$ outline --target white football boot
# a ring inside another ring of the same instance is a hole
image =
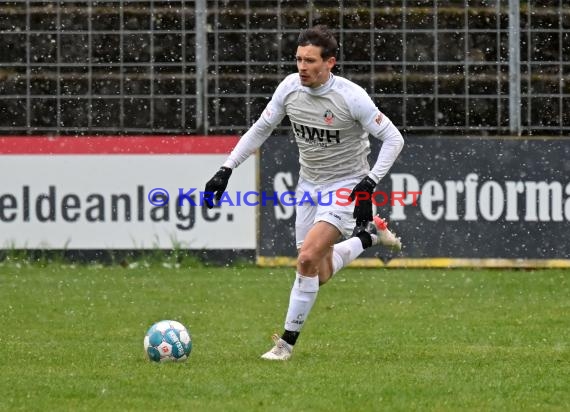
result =
[[[289,359],[292,354],[293,346],[289,344],[282,339],[276,334],[271,337],[275,344],[272,349],[261,356],[262,359],[269,360],[277,360],[284,361]]]
[[[375,215],[372,222],[369,223],[368,230],[371,235],[372,239],[374,245],[382,245],[398,251],[402,249],[401,239],[398,237],[388,229],[386,221],[379,216],[380,215]]]

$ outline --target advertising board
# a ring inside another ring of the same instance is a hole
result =
[[[570,266],[570,243],[568,239],[570,226],[570,141],[562,139],[481,139],[426,137],[410,137],[391,171],[378,185],[374,209],[388,219],[391,229],[402,237],[403,249],[398,255],[381,248],[366,252],[358,262],[362,265],[421,266]],[[266,238],[260,244],[258,261],[262,264],[290,263],[296,254],[294,236],[294,206],[280,203],[262,208],[260,230]],[[260,170],[261,191],[281,193],[294,190],[298,176],[297,148],[292,138],[277,136],[269,139],[262,148]],[[381,144],[372,138],[371,163],[376,159]]]
[[[221,137],[149,136],[129,137],[112,136],[108,137],[5,137],[0,139],[0,248],[29,249],[166,249],[177,247],[188,249],[256,249],[256,209],[245,205],[211,209],[201,206],[200,191],[221,165],[237,141],[237,137]],[[254,156],[234,171],[230,184],[233,191],[248,191],[256,186],[256,161]]]

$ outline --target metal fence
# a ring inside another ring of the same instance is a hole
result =
[[[315,23],[325,23],[334,29],[341,45],[336,72],[363,86],[395,124],[411,134],[498,135],[567,135],[570,130],[570,4],[567,0],[535,1],[494,0],[334,1],[263,0],[131,1],[125,0],[43,1],[0,1],[0,133],[7,134],[198,134],[242,133],[256,120],[280,80],[295,69],[294,56],[299,29]]]

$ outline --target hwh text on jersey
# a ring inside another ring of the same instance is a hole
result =
[[[292,122],[291,122],[296,139],[304,139],[308,143],[325,147],[330,143],[336,142],[336,144],[340,144],[340,130],[335,130],[323,129],[314,127],[310,127]]]

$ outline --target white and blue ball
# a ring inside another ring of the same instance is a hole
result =
[[[149,361],[158,362],[174,361],[176,362],[185,361],[191,353],[192,347],[192,342],[190,334],[188,330],[184,325],[177,321],[169,320],[163,320],[156,323],[149,328],[144,339],[144,349]]]

